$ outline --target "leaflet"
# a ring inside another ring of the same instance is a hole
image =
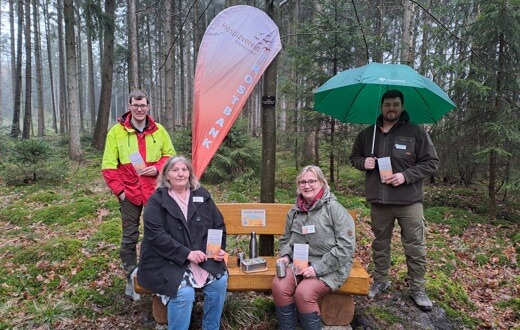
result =
[[[383,157],[377,159],[378,164],[380,173],[381,181],[383,183],[385,183],[386,179],[393,175],[390,157]]]
[[[129,155],[130,160],[136,171],[139,175],[141,174],[142,170],[146,168],[146,164],[144,160],[141,156],[139,152],[135,152]]]
[[[296,243],[294,244],[293,253],[293,263],[295,267],[295,271],[296,275],[301,273],[303,269],[308,267],[309,245],[307,244],[302,244]]]
[[[208,232],[208,236],[206,250],[206,254],[207,258],[215,258],[220,250],[222,241],[223,230],[217,229],[209,229]]]

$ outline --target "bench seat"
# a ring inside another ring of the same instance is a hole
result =
[[[275,264],[277,257],[263,257],[267,263],[267,271],[252,273],[244,273],[236,263],[234,258],[230,258],[230,261],[228,265],[229,277],[227,290],[231,292],[252,291],[270,291],[273,277],[276,276]],[[358,259],[355,259],[351,273],[346,281],[335,293],[341,294],[364,295],[368,295],[369,285],[369,277],[366,271],[361,264]]]

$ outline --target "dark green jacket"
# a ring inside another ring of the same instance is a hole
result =
[[[422,181],[438,170],[439,160],[435,148],[427,132],[420,126],[409,122],[409,114],[404,110],[401,117],[388,133],[384,134],[381,129],[382,125],[382,116],[378,117],[375,141],[374,156],[378,158],[390,156],[393,173],[403,173],[405,180],[405,184],[395,187],[381,182],[378,165],[374,170],[366,171],[365,178],[365,188],[366,200],[371,203],[407,205],[423,201],[423,188]],[[364,160],[371,155],[374,124],[359,133],[353,146],[350,158],[351,163],[355,168],[364,171]]]

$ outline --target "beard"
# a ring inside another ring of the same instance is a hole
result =
[[[384,114],[383,115],[383,119],[388,122],[393,122],[397,121],[400,117],[402,113],[403,112],[389,112]]]

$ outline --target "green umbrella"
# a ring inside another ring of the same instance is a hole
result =
[[[342,71],[330,79],[314,92],[314,110],[331,116],[345,123],[373,124],[380,113],[380,100],[383,93],[392,89],[400,90],[404,95],[404,109],[409,113],[411,122],[418,124],[425,123],[437,123],[442,116],[456,107],[446,93],[437,85],[427,78],[419,74],[409,66],[397,64],[382,64],[374,62],[361,67]]]

